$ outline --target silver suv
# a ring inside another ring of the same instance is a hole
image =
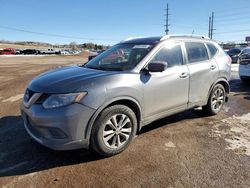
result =
[[[158,119],[189,109],[200,107],[209,115],[215,115],[221,110],[223,105],[227,100],[227,95],[229,91],[229,85],[228,80],[230,76],[231,59],[221,48],[218,44],[202,36],[168,36],[161,37],[139,38],[132,38],[125,40],[102,53],[85,64],[59,68],[42,74],[31,81],[25,93],[21,110],[25,127],[30,136],[38,142],[43,145],[56,150],[67,150],[79,148],[90,148],[102,155],[109,156],[120,153],[127,148],[138,131],[144,126]]]

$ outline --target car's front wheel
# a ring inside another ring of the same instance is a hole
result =
[[[105,156],[111,156],[120,153],[128,147],[136,133],[137,127],[137,120],[135,114],[131,109],[126,106],[122,105],[114,105],[104,109],[98,117],[93,126],[91,137],[91,148],[98,153]]]
[[[203,107],[203,109],[207,115],[214,115],[218,114],[221,110],[225,102],[226,98],[226,92],[224,86],[220,84],[216,84],[218,85],[215,85],[211,92],[206,106]]]

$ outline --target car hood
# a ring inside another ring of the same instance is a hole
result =
[[[30,83],[28,87],[31,90],[35,92],[48,93],[68,93],[77,91],[80,88],[84,88],[84,84],[88,85],[95,79],[101,77],[103,77],[114,74],[114,72],[91,69],[78,66],[68,66],[56,69],[44,73],[33,79]]]

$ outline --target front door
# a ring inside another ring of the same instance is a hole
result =
[[[145,117],[149,117],[154,115],[159,114],[182,107],[187,107],[188,100],[189,84],[189,73],[187,65],[184,64],[183,61],[182,49],[180,43],[177,43],[173,45],[166,45],[162,47],[150,61],[149,63],[159,62],[166,62],[167,66],[166,70],[162,72],[145,74],[146,73],[141,73],[141,75],[143,82],[144,97]]]

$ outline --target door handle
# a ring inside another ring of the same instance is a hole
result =
[[[189,73],[185,72],[183,73],[181,73],[180,78],[187,78],[189,75]]]
[[[215,65],[211,65],[210,69],[212,70],[216,69],[216,66]]]

